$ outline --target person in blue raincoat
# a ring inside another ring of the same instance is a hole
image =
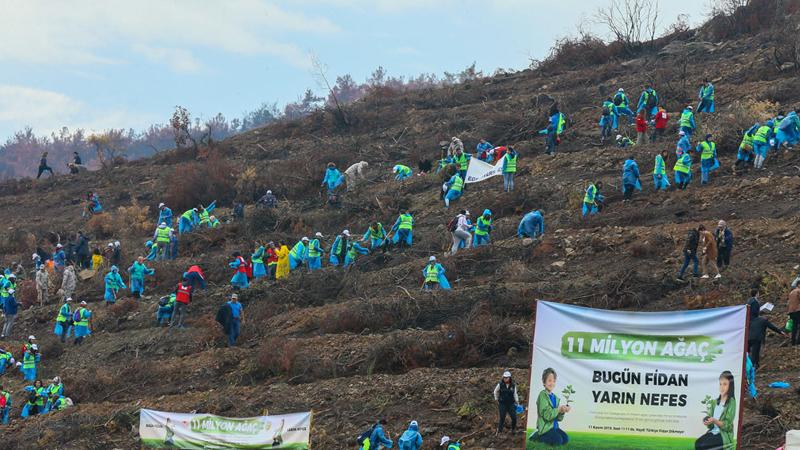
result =
[[[91,192],[87,193],[87,203],[85,213],[84,215],[92,215],[101,213],[103,210],[101,203],[100,203],[98,194]]]
[[[447,192],[444,199],[446,209],[450,206],[450,202],[459,198],[462,196],[464,185],[464,181],[460,174],[461,173],[455,173],[446,184],[447,188]]]
[[[715,113],[715,104],[714,99],[715,89],[713,85],[708,78],[706,78],[698,93],[699,103],[697,110],[698,113],[702,112],[711,113]]]
[[[411,247],[413,242],[413,228],[414,222],[412,214],[409,209],[398,217],[391,230],[394,234],[392,240],[392,244],[398,244],[402,247],[404,245]]]
[[[252,277],[255,279],[261,278],[267,276],[266,268],[263,261],[266,250],[266,248],[261,240],[255,240],[255,251],[251,254],[252,272]]]
[[[603,102],[601,109],[601,117],[599,121],[599,125],[601,132],[601,144],[606,142],[612,135],[614,130],[618,129],[618,117],[617,108],[612,101],[610,97]]]
[[[234,274],[231,279],[230,282],[234,289],[247,289],[249,285],[247,274],[247,262],[241,255],[239,252],[234,252],[232,256],[234,260],[228,263],[229,267],[235,270]]]
[[[423,439],[420,433],[417,421],[411,421],[409,427],[398,439],[397,444],[398,450],[420,450],[422,447]]]
[[[393,444],[393,441],[385,436],[383,426],[387,424],[387,419],[380,419],[375,425],[372,430],[369,437],[369,442],[370,444],[368,448],[371,450],[379,450],[392,448]],[[361,450],[365,450],[363,447]]]
[[[485,209],[482,215],[477,218],[474,231],[472,247],[476,247],[489,244],[490,238],[490,234],[493,228],[492,223],[492,213],[490,209]]]
[[[70,304],[72,300],[71,296],[64,299],[64,303],[60,308],[56,319],[56,323],[54,329],[54,334],[60,337],[61,342],[64,343],[69,336],[72,330],[72,312]]]
[[[155,274],[155,270],[147,267],[144,263],[144,258],[140,256],[137,259],[128,269],[130,276],[130,286],[131,294],[136,298],[140,298],[144,291],[144,281],[146,274],[151,276]]]
[[[181,234],[191,232],[199,223],[198,208],[193,208],[186,211],[180,216],[179,221],[179,233]]]
[[[329,258],[329,263],[334,266],[337,266],[344,263],[350,239],[350,234],[349,230],[344,230],[341,234],[336,237],[331,248]]]
[[[542,210],[533,210],[525,215],[520,222],[517,231],[517,236],[521,238],[529,237],[534,239],[539,236],[543,236],[545,229],[543,214]]]
[[[158,326],[163,326],[168,324],[172,316],[174,310],[175,304],[176,296],[173,292],[172,294],[164,296],[159,299],[157,312],[156,314],[156,318]]]
[[[677,159],[673,169],[674,171],[674,178],[676,186],[683,191],[687,187],[691,180],[692,176],[691,171],[691,167],[693,160],[692,155],[693,151],[689,150]]]
[[[422,273],[424,280],[423,286],[425,290],[450,289],[450,285],[445,275],[445,269],[437,261],[435,256],[430,256],[428,264],[423,268]]]
[[[325,238],[321,232],[316,232],[314,238],[309,241],[307,248],[307,267],[309,271],[312,271],[321,269],[321,259],[325,252],[324,248],[320,244],[320,240]]]
[[[362,241],[370,243],[370,248],[373,252],[383,245],[386,238],[387,234],[383,226],[380,222],[373,222],[363,236]]]
[[[56,376],[53,379],[50,385],[46,387],[47,399],[43,413],[46,413],[50,411],[55,409],[55,401],[59,398],[63,396],[64,388],[62,383],[60,377]]]
[[[23,354],[23,358],[21,367],[21,371],[25,380],[32,381],[36,380],[38,364],[41,362],[41,356],[37,344],[31,344],[26,346]]]
[[[169,228],[172,228],[173,215],[172,210],[163,203],[160,203],[158,207],[159,211],[159,216],[156,224],[166,223]]]
[[[747,163],[754,158],[753,147],[753,140],[756,132],[760,127],[760,123],[756,123],[750,128],[743,132],[741,141],[737,151],[737,159],[735,166],[737,170],[747,167]]]
[[[760,126],[756,131],[753,138],[753,147],[755,156],[754,159],[754,167],[757,169],[763,169],[763,165],[766,159],[768,151],[770,147],[769,142],[774,136],[773,132],[774,126],[774,122],[770,120],[765,123],[766,124]]]
[[[661,153],[656,155],[655,160],[653,174],[654,186],[657,191],[669,189],[670,184],[668,176],[666,172],[666,166],[665,159],[668,155],[668,151],[663,149]]]
[[[412,177],[413,172],[411,168],[404,165],[398,164],[393,167],[393,172],[395,175],[395,181],[401,181],[408,178]]]
[[[104,279],[105,287],[104,299],[108,305],[115,303],[118,297],[119,290],[127,287],[119,273],[117,266],[112,266],[110,270],[106,275]]]
[[[85,301],[81,301],[77,310],[73,313],[74,329],[74,345],[80,345],[85,337],[89,336],[91,334],[92,312],[87,308],[87,304]]]
[[[717,158],[716,143],[711,140],[712,136],[711,134],[707,134],[704,140],[697,145],[696,150],[701,156],[701,184],[704,185],[709,182],[710,173],[720,167]]]
[[[640,179],[640,173],[636,162],[633,155],[630,155],[626,161],[624,162],[622,174],[622,190],[624,197],[624,202],[627,202],[631,200],[634,190],[642,190]]]
[[[800,141],[800,116],[798,116],[797,111],[790,111],[778,126],[778,130],[775,136],[775,148],[780,149],[783,144],[787,144],[792,147]]]
[[[680,131],[683,131],[688,138],[692,138],[691,137],[696,128],[695,118],[692,105],[688,105],[682,112],[679,121]]]
[[[334,191],[344,180],[344,178],[333,162],[329,162],[322,182],[321,186],[327,186],[328,192]]]
[[[692,148],[691,143],[688,136],[686,134],[682,129],[679,133],[679,139],[676,145],[676,154],[677,158],[681,158],[685,153],[689,152]]]
[[[45,410],[45,404],[47,397],[47,391],[41,380],[36,380],[32,386],[26,386],[24,389],[25,394],[28,398],[28,399],[23,406],[20,417],[24,419],[34,415],[44,414]]]
[[[369,249],[362,246],[356,241],[352,241],[349,246],[345,259],[344,266],[347,267],[355,262],[359,254],[365,255],[369,254]]]
[[[305,265],[307,258],[307,246],[309,242],[309,237],[304,237],[299,241],[295,245],[290,251],[289,255],[290,263],[290,270],[294,270],[299,267],[303,267]]]
[[[10,411],[12,407],[12,397],[10,392],[6,391],[3,385],[0,385],[0,396],[2,399],[2,404],[0,407],[0,421],[3,425],[7,425],[9,422],[9,417]]]
[[[604,197],[599,193],[603,186],[603,184],[600,180],[595,183],[590,183],[585,192],[585,193],[582,205],[582,216],[597,214],[603,207]]]
[[[479,142],[476,146],[476,154],[478,158],[486,162],[491,162],[491,158],[489,152],[495,147],[489,142],[485,138],[481,138]]]
[[[153,244],[155,243],[151,240],[148,240],[145,244],[146,247],[149,251],[146,260],[151,261],[155,261],[158,256],[158,246]]]
[[[630,104],[629,100],[624,92],[624,88],[619,88],[617,92],[611,100],[615,108],[614,112],[616,116],[623,115],[628,116],[628,123],[632,125],[635,115],[630,108]],[[617,127],[617,119],[615,116],[615,124],[614,129],[618,128]]]
[[[560,112],[558,108],[554,105],[551,109],[547,127],[544,129],[539,131],[539,134],[546,135],[546,149],[545,154],[554,155],[560,142],[560,137],[566,126],[566,118],[564,114]]]
[[[636,112],[645,111],[645,118],[649,121],[658,111],[659,98],[656,91],[648,84],[642,92],[639,99]]]

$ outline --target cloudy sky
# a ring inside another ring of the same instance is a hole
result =
[[[554,39],[574,33],[580,23],[596,26],[589,21],[597,7],[611,0],[298,0],[284,1],[262,0],[0,0],[0,118],[0,142],[26,125],[45,133],[63,126],[100,130],[112,127],[143,128],[152,123],[165,123],[176,104],[184,105],[195,115],[209,117],[221,112],[231,119],[265,102],[284,103],[295,100],[307,87],[323,94],[311,67],[312,55],[325,64],[331,77],[348,73],[361,82],[380,64],[392,75],[413,75],[423,72],[459,71],[475,61],[480,69],[490,72],[497,68],[526,68],[529,57],[544,58]],[[662,27],[668,25],[683,12],[694,25],[704,20],[705,2],[698,0],[661,0]]]

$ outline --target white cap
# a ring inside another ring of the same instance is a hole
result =
[[[265,193],[270,194],[272,194],[272,192],[273,191],[269,190]]]
[[[430,256],[429,259],[429,261],[436,261],[436,257],[434,256]]]
[[[114,244],[112,243],[108,243],[108,245],[106,246],[110,247],[114,247]]]
[[[67,297],[65,300],[65,302],[71,302],[72,300],[72,298],[71,297]]]
[[[619,92],[624,92],[624,89],[623,88],[619,88],[618,91]]]
[[[719,228],[720,227],[724,227],[726,226],[726,222],[724,220],[720,220],[718,223]]]
[[[418,424],[416,420],[412,420],[410,424],[410,426],[418,426]]]
[[[686,109],[693,110],[693,106],[689,105],[686,107]]]
[[[616,139],[618,140],[622,138],[622,135],[618,134],[617,136],[616,134]]]
[[[510,371],[506,371],[503,373],[503,377],[505,378],[508,377],[506,378],[511,378],[511,376],[512,376]]]
[[[346,229],[341,233],[344,235],[349,236],[350,234],[349,230],[346,230]]]
[[[471,215],[469,211],[467,210],[466,209],[465,214],[466,216],[470,216]]]
[[[305,241],[309,241],[309,238],[308,237],[304,237],[300,240]]]
[[[115,241],[114,244],[117,248],[118,247],[121,245],[119,241]]]
[[[59,243],[59,244],[56,245],[56,248],[63,248],[63,245]]]
[[[61,381],[60,377],[56,376],[57,377],[54,377],[52,381],[57,384],[61,382]]]
[[[16,292],[15,289],[8,289],[8,291],[7,292],[12,295]]]
[[[680,129],[679,134],[680,136],[684,136],[685,135],[685,131],[681,130]]]
[[[40,256],[36,253],[35,253],[33,254],[32,255],[32,259],[34,259],[34,260],[38,258],[36,257]]]
[[[322,238],[324,237],[322,233],[320,232],[316,232],[315,235],[315,237]]]
[[[28,338],[29,342],[31,340],[36,340],[36,337],[34,335],[30,335]]]
[[[20,362],[16,362],[16,367],[21,367],[22,365],[22,363]]]
[[[161,228],[165,228],[166,226],[166,222],[161,222],[159,226]]]
[[[440,445],[440,446],[444,446],[446,443],[450,442],[450,437],[448,436],[444,436],[441,438]]]
[[[166,205],[162,202],[163,203],[159,203],[158,208],[161,208],[165,206]]]
[[[85,306],[88,304],[84,301],[81,301],[80,304],[81,306]]]

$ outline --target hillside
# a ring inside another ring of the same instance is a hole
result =
[[[57,238],[82,229],[102,248],[109,240],[121,240],[126,266],[142,253],[157,216],[156,205],[163,200],[177,213],[199,202],[218,200],[227,214],[235,198],[248,202],[245,221],[184,237],[177,261],[153,263],[157,275],[148,281],[146,299],[103,306],[100,276],[78,285],[78,297],[91,303],[97,332],[80,347],[61,344],[51,332],[59,304],[32,307],[19,314],[12,339],[1,342],[5,349],[18,349],[28,333],[40,337],[43,379],[59,375],[77,406],[59,413],[22,421],[16,415],[3,435],[3,448],[137,449],[138,408],[201,412],[235,416],[314,410],[313,448],[321,449],[351,448],[351,440],[377,417],[389,417],[388,429],[395,439],[411,419],[419,420],[427,449],[432,449],[442,435],[468,436],[465,448],[521,449],[523,434],[494,436],[496,408],[490,394],[502,371],[511,368],[526,401],[535,298],[601,308],[651,311],[742,304],[752,284],[761,286],[762,299],[776,304],[771,320],[783,325],[788,284],[797,271],[800,230],[797,203],[800,187],[800,159],[794,151],[767,161],[766,170],[734,175],[738,130],[800,103],[796,71],[777,68],[770,56],[778,41],[768,33],[713,43],[691,31],[633,59],[570,69],[557,66],[482,79],[450,87],[406,93],[379,91],[346,108],[346,120],[334,111],[320,111],[299,121],[279,123],[238,135],[199,152],[176,150],[102,171],[41,181],[17,180],[0,185],[0,207],[6,220],[0,239],[5,263],[28,260],[36,244],[50,249]],[[391,225],[404,207],[415,211],[414,249],[365,256],[350,270],[328,267],[312,274],[296,272],[282,284],[255,283],[240,296],[247,312],[239,347],[227,348],[213,316],[229,291],[227,262],[232,251],[249,252],[254,238],[292,243],[319,230],[329,238],[346,229],[362,234],[372,220]],[[451,242],[445,226],[451,216],[437,196],[442,179],[432,174],[397,183],[389,173],[393,164],[439,158],[438,143],[458,135],[471,151],[482,136],[497,145],[513,145],[521,154],[515,192],[504,195],[500,178],[469,186],[457,207],[475,212],[490,208],[496,219],[492,245],[443,257]],[[674,149],[675,121],[706,75],[713,79],[717,90],[717,114],[701,118],[700,130],[715,133],[722,166],[707,187],[694,181],[686,191],[654,192],[648,176],[655,153]],[[769,338],[758,376],[759,401],[746,401],[742,448],[776,448],[786,430],[800,427],[797,391],[767,389],[768,382],[800,378],[799,354],[782,338]],[[601,100],[621,86],[634,98],[646,82],[653,82],[673,118],[665,141],[629,149],[597,146]],[[709,226],[724,218],[738,236],[732,264],[720,281],[675,282],[685,231],[701,222]],[[193,301],[186,331],[154,328],[157,297],[170,291],[184,269],[197,262],[204,268],[211,287]],[[360,160],[370,161],[369,181],[343,196],[341,209],[328,209],[319,186],[327,161],[344,168]],[[543,141],[537,134],[554,99],[572,122],[555,157],[543,155]],[[535,207],[546,211],[546,238],[536,246],[524,246],[514,235],[521,216]],[[441,259],[455,288],[449,292],[422,292],[420,271],[432,253]],[[581,219],[578,208],[587,182],[598,179],[605,181],[608,209],[590,221]],[[632,152],[638,159],[645,188],[625,205],[619,189],[622,161]],[[87,191],[99,192],[106,214],[89,222],[79,214]],[[257,210],[251,203],[268,188],[281,200],[274,214]],[[3,376],[3,384],[17,394],[24,386],[17,374]]]

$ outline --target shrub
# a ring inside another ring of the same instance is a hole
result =
[[[208,204],[217,199],[218,204],[232,202],[236,195],[234,169],[216,153],[212,153],[204,163],[194,162],[181,165],[176,168],[172,180],[176,181],[169,186],[169,191],[167,203],[174,206],[179,212],[196,206],[200,204]]]
[[[21,305],[23,309],[27,309],[37,304],[37,293],[34,280],[23,280],[18,282],[16,293],[15,291],[16,298]]]
[[[141,206],[133,195],[131,197],[131,205],[126,207],[124,206],[119,207],[115,216],[118,229],[122,229],[127,230],[134,234],[147,233],[152,232],[153,227],[152,218],[150,217],[148,209]]]
[[[292,373],[295,361],[300,345],[293,341],[282,338],[269,338],[257,349],[250,372],[250,375],[257,380],[262,380],[272,376],[278,376]]]
[[[87,221],[86,227],[93,236],[102,239],[112,237],[116,228],[116,225],[111,214],[106,213],[94,215]]]

